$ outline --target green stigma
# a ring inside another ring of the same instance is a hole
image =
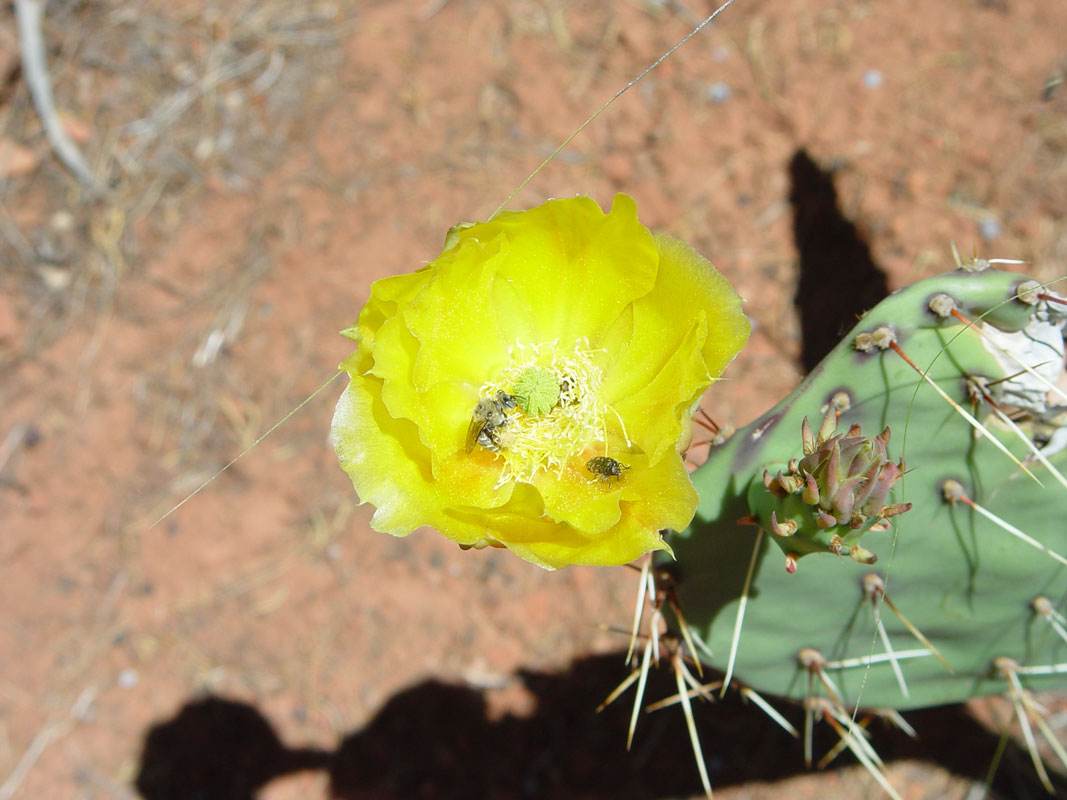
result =
[[[545,370],[535,367],[530,367],[525,370],[516,381],[513,392],[523,413],[529,416],[536,417],[547,413],[558,404],[560,396],[560,386],[557,378]]]

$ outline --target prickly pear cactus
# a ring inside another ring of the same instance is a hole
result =
[[[970,267],[902,289],[875,307],[787,399],[719,447],[693,476],[702,500],[692,527],[673,536],[677,595],[691,630],[709,649],[703,659],[758,691],[802,700],[816,697],[872,708],[902,709],[944,703],[1007,690],[1016,680],[1036,690],[1062,684],[1067,673],[1067,640],[1058,611],[1067,599],[1067,495],[1067,421],[1056,418],[1067,398],[1049,391],[1064,369],[1064,301],[1031,280],[971,263]]]

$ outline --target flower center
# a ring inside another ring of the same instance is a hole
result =
[[[495,378],[481,387],[479,398],[496,398],[499,391],[515,398],[517,407],[495,432],[498,454],[505,461],[500,484],[512,479],[529,482],[539,471],[551,469],[561,475],[565,467],[592,448],[599,454],[605,454],[608,438],[608,409],[599,397],[603,375],[586,340],[579,340],[571,350],[564,350],[555,342],[533,345],[519,343],[511,347],[509,363]]]

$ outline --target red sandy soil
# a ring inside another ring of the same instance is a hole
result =
[[[157,525],[155,521],[328,380],[349,346],[336,332],[353,322],[373,280],[415,268],[435,256],[449,225],[488,216],[583,119],[683,35],[711,8],[702,2],[420,2],[322,4],[324,44],[289,54],[274,85],[254,87],[258,72],[218,86],[218,109],[243,109],[242,152],[214,157],[226,121],[201,100],[160,137],[177,145],[206,140],[184,183],[137,178],[152,204],[86,199],[48,153],[16,77],[3,100],[24,110],[7,137],[38,160],[11,170],[4,187],[8,269],[0,277],[0,439],[6,436],[0,488],[0,796],[30,798],[132,797],[148,730],[209,693],[258,710],[285,744],[334,751],[411,688],[432,679],[486,705],[466,715],[433,709],[437,694],[398,713],[436,726],[441,742],[455,742],[475,716],[488,734],[462,759],[393,723],[366,751],[400,769],[375,742],[433,769],[397,797],[667,797],[699,794],[679,715],[641,723],[633,758],[684,773],[676,780],[611,784],[589,741],[518,743],[521,731],[550,731],[557,716],[596,736],[595,706],[627,671],[621,660],[583,684],[581,659],[622,650],[625,638],[597,626],[627,625],[635,586],[631,571],[578,568],[550,574],[501,552],[462,552],[429,530],[400,541],[372,531],[325,438],[341,379],[330,384],[236,464]],[[740,426],[782,397],[801,378],[788,163],[800,147],[835,174],[843,213],[855,222],[893,288],[952,267],[949,241],[989,257],[1022,258],[1041,279],[1067,273],[1067,90],[1041,93],[1067,59],[1067,6],[1046,0],[871,3],[828,0],[741,1],[614,104],[510,202],[516,208],[582,192],[607,205],[618,190],[635,196],[644,223],[691,241],[735,283],[756,326],[752,341],[705,403],[717,419]],[[110,31],[116,68],[103,71],[85,44],[64,47],[70,28],[47,28],[60,107],[82,123],[81,147],[111,180],[121,171],[107,154],[130,139],[108,97],[134,76],[130,53],[165,20],[195,75],[208,71],[211,43],[230,34],[217,7],[191,0],[178,5],[134,3]],[[811,775],[754,768],[726,781],[721,797],[878,797],[875,782],[854,765]],[[259,791],[262,798],[391,797],[373,775],[340,780],[323,768],[281,776]],[[907,798],[963,797],[972,782],[934,763],[892,762],[887,773]],[[553,707],[521,672],[544,673],[574,689]],[[245,45],[269,53],[287,42],[265,29]],[[312,76],[281,102],[288,70]],[[707,746],[713,777],[737,769]],[[68,242],[67,255],[45,260],[41,242]],[[2,48],[15,47],[12,13],[4,10]],[[493,761],[513,766],[524,779],[497,777]],[[979,236],[984,219],[997,222],[992,241]]]

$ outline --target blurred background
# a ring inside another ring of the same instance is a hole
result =
[[[640,722],[633,754],[623,753],[627,708],[593,709],[625,675],[625,637],[604,627],[628,625],[637,581],[631,571],[573,568],[550,574],[501,552],[465,552],[427,531],[401,541],[373,532],[325,438],[340,379],[315,396],[272,435],[159,525],[152,524],[323,384],[349,349],[337,332],[354,321],[373,281],[434,259],[449,225],[487,217],[580,122],[713,10],[704,0],[450,0],[291,2],[284,0],[52,0],[41,27],[60,125],[82,152],[97,187],[81,185],[53,156],[26,86],[12,4],[0,8],[0,798],[662,798],[701,794],[680,714],[662,710]],[[1044,280],[1067,274],[1067,44],[1067,6],[1045,0],[776,0],[741,0],[611,107],[516,196],[514,209],[581,192],[608,206],[615,191],[634,195],[644,223],[688,240],[737,285],[755,325],[752,341],[704,402],[715,420],[741,426],[783,397],[852,320],[886,292],[952,267],[950,240],[966,255],[1025,259],[1027,272]],[[798,749],[754,709],[722,705],[697,711],[712,783],[723,797],[880,797],[875,781],[843,757],[828,772],[806,773]],[[1007,718],[1005,708],[987,703],[930,716],[914,746],[885,733],[889,777],[907,798],[974,797],[997,739],[973,719]],[[1002,796],[1031,796],[1027,758],[1008,750]]]

